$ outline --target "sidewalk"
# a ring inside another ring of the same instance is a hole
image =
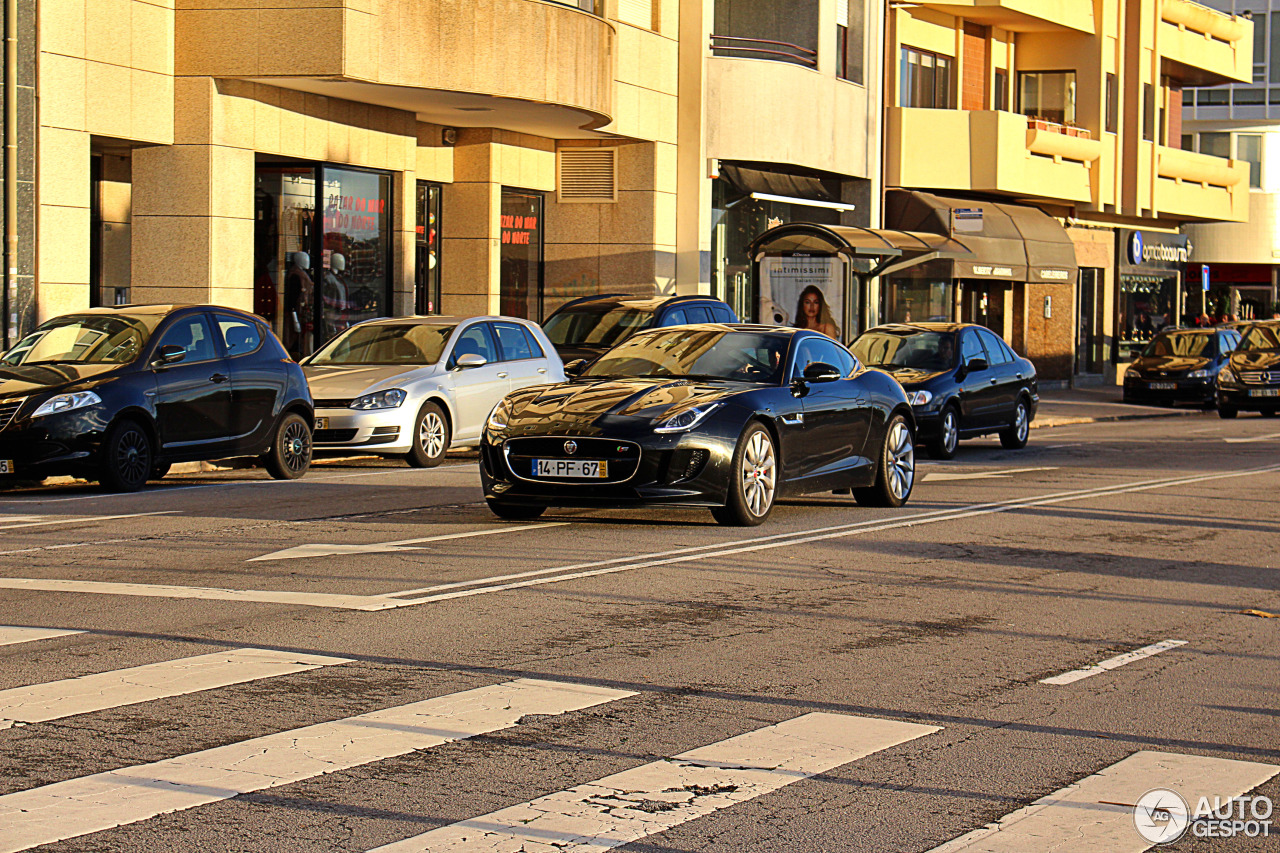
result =
[[[1176,417],[1203,414],[1205,410],[1189,405],[1168,407],[1128,404],[1122,403],[1122,389],[1118,386],[1101,386],[1072,389],[1041,390],[1039,407],[1031,428],[1045,428],[1069,425],[1135,419]]]

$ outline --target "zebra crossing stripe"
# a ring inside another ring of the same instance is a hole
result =
[[[1159,788],[1177,791],[1193,808],[1201,796],[1228,798],[1238,796],[1266,782],[1280,770],[1280,766],[1175,753],[1140,751],[1070,786],[1057,791],[993,823],[932,849],[929,853],[1021,853],[1034,850],[1079,851],[1106,851],[1110,853],[1141,853],[1153,846],[1135,828],[1134,807],[1146,792]]]
[[[26,642],[85,633],[84,631],[29,627],[11,626],[0,626],[0,646],[17,644]]]
[[[222,800],[513,727],[526,715],[556,715],[630,697],[634,692],[567,683],[520,679],[327,723],[318,724],[174,758],[66,781],[0,797],[0,853],[11,853]]]
[[[244,648],[0,691],[0,730],[16,724],[34,723],[228,686],[333,665],[349,663],[350,659],[248,648]]]
[[[414,853],[420,851],[463,853],[517,853],[528,850],[583,851],[617,847],[754,798],[898,744],[938,731],[937,727],[860,716],[812,713],[518,805],[377,848],[370,853]]]

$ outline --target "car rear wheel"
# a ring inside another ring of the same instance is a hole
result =
[[[761,524],[772,511],[777,491],[778,469],[777,458],[772,437],[766,428],[754,421],[743,432],[735,450],[731,465],[731,478],[728,489],[728,502],[726,506],[714,508],[711,512],[718,523],[729,526],[755,526]]]
[[[419,412],[414,428],[412,448],[404,457],[410,466],[418,468],[437,467],[443,460],[450,443],[450,432],[447,420],[443,411],[438,404],[427,401]]]
[[[542,506],[514,504],[492,499],[487,499],[488,508],[497,516],[505,520],[529,520],[539,518],[547,508]]]
[[[313,447],[311,429],[306,420],[296,413],[290,412],[284,416],[278,426],[271,447],[265,455],[263,461],[267,471],[274,479],[283,480],[298,479],[306,474],[311,463]]]
[[[1006,429],[1000,432],[999,436],[1002,446],[1007,449],[1020,449],[1025,447],[1028,442],[1030,420],[1029,407],[1025,399],[1020,398],[1016,405],[1012,424]]]
[[[1277,417],[1277,410],[1273,409],[1267,410],[1261,410],[1261,415],[1268,418]]]
[[[906,418],[899,414],[894,416],[889,422],[882,447],[874,486],[854,489],[853,494],[859,505],[883,507],[901,507],[907,502],[913,489],[915,472],[914,437]]]
[[[940,417],[937,435],[927,441],[926,447],[931,457],[938,459],[950,459],[954,457],[958,446],[960,427],[960,414],[954,405],[948,405],[943,411]]]
[[[1218,412],[1220,419],[1233,419],[1237,417],[1238,412],[1236,408],[1228,406],[1218,405]]]
[[[150,435],[143,425],[132,419],[123,419],[114,424],[106,436],[103,449],[101,484],[106,490],[118,492],[133,492],[144,487],[152,469],[154,454]]]

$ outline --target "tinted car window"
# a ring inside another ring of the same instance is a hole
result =
[[[985,346],[991,364],[1004,364],[1009,362],[1013,359],[1001,340],[993,333],[986,329],[978,329],[977,331]]]
[[[970,329],[966,329],[961,332],[961,360],[962,364],[967,364],[975,358],[986,360],[987,356],[980,340],[974,330]]]
[[[809,364],[820,362],[833,366],[845,377],[850,376],[856,368],[857,362],[846,350],[831,341],[814,338],[806,338],[798,347],[793,362],[790,377],[794,379],[800,377]]]
[[[928,331],[915,331],[905,332],[872,330],[860,336],[851,347],[855,356],[868,364],[886,368],[899,367],[936,371],[949,369],[954,366],[954,334]]]
[[[706,307],[698,306],[688,306],[684,309],[688,319],[687,322],[692,323],[706,323],[712,321],[710,313]]]
[[[1158,335],[1143,352],[1142,356],[1167,356],[1208,357],[1213,355],[1213,334],[1208,332],[1200,333],[1166,333]]]
[[[731,310],[727,306],[721,305],[712,305],[710,308],[714,321],[724,323],[733,323],[737,322],[737,318]]]
[[[396,324],[377,323],[353,326],[331,341],[306,362],[311,365],[332,364],[434,364],[439,360],[447,340],[456,326],[452,324],[409,323]]]
[[[487,323],[477,323],[464,330],[460,335],[454,346],[451,363],[455,364],[460,356],[469,354],[480,355],[491,363],[499,360],[498,353]]]
[[[260,329],[256,323],[233,317],[228,315],[218,314],[215,319],[224,343],[228,357],[233,357],[250,353],[256,351],[260,345],[262,339]]]
[[[691,322],[687,317],[684,309],[674,309],[666,313],[662,325],[669,326],[683,325]]]
[[[624,304],[588,304],[555,313],[544,325],[544,331],[553,344],[573,346],[611,346],[639,329],[648,327],[653,321],[653,315],[650,311]]]
[[[663,329],[637,335],[617,346],[591,364],[582,375],[586,378],[649,377],[681,377],[731,380],[779,385],[788,341],[784,336],[751,332],[708,330]]]
[[[128,363],[137,357],[160,319],[159,315],[132,316],[114,315],[70,315],[52,319],[42,324],[32,333],[21,340],[0,359],[0,363],[12,365],[26,364],[79,363]]]
[[[530,347],[524,328],[516,324],[508,323],[494,323],[493,327],[496,333],[503,360],[511,361],[516,360],[530,359],[536,357]]]
[[[1272,351],[1280,349],[1280,327],[1270,327],[1258,325],[1249,328],[1244,334],[1239,349],[1246,351]]]
[[[159,347],[170,346],[179,346],[187,353],[182,363],[189,363],[210,360],[217,356],[212,336],[204,315],[196,314],[177,320],[161,337]]]

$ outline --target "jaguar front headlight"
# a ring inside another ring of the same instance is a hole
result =
[[[915,406],[923,406],[929,404],[933,398],[931,392],[924,390],[907,392],[906,396],[910,405]]]
[[[62,413],[95,405],[101,404],[102,400],[97,394],[91,391],[85,391],[58,395],[47,400],[36,409],[32,416],[37,417]]]
[[[505,399],[499,401],[489,415],[486,421],[487,427],[492,430],[501,430],[506,429],[509,424],[511,409],[510,403]]]
[[[358,397],[349,404],[349,408],[357,410],[372,410],[396,408],[403,404],[408,394],[403,389],[389,389],[383,391],[375,392]]]
[[[692,407],[658,422],[653,429],[655,433],[673,433],[684,432],[694,428],[704,420],[716,409],[720,407],[721,403],[711,404]]]

